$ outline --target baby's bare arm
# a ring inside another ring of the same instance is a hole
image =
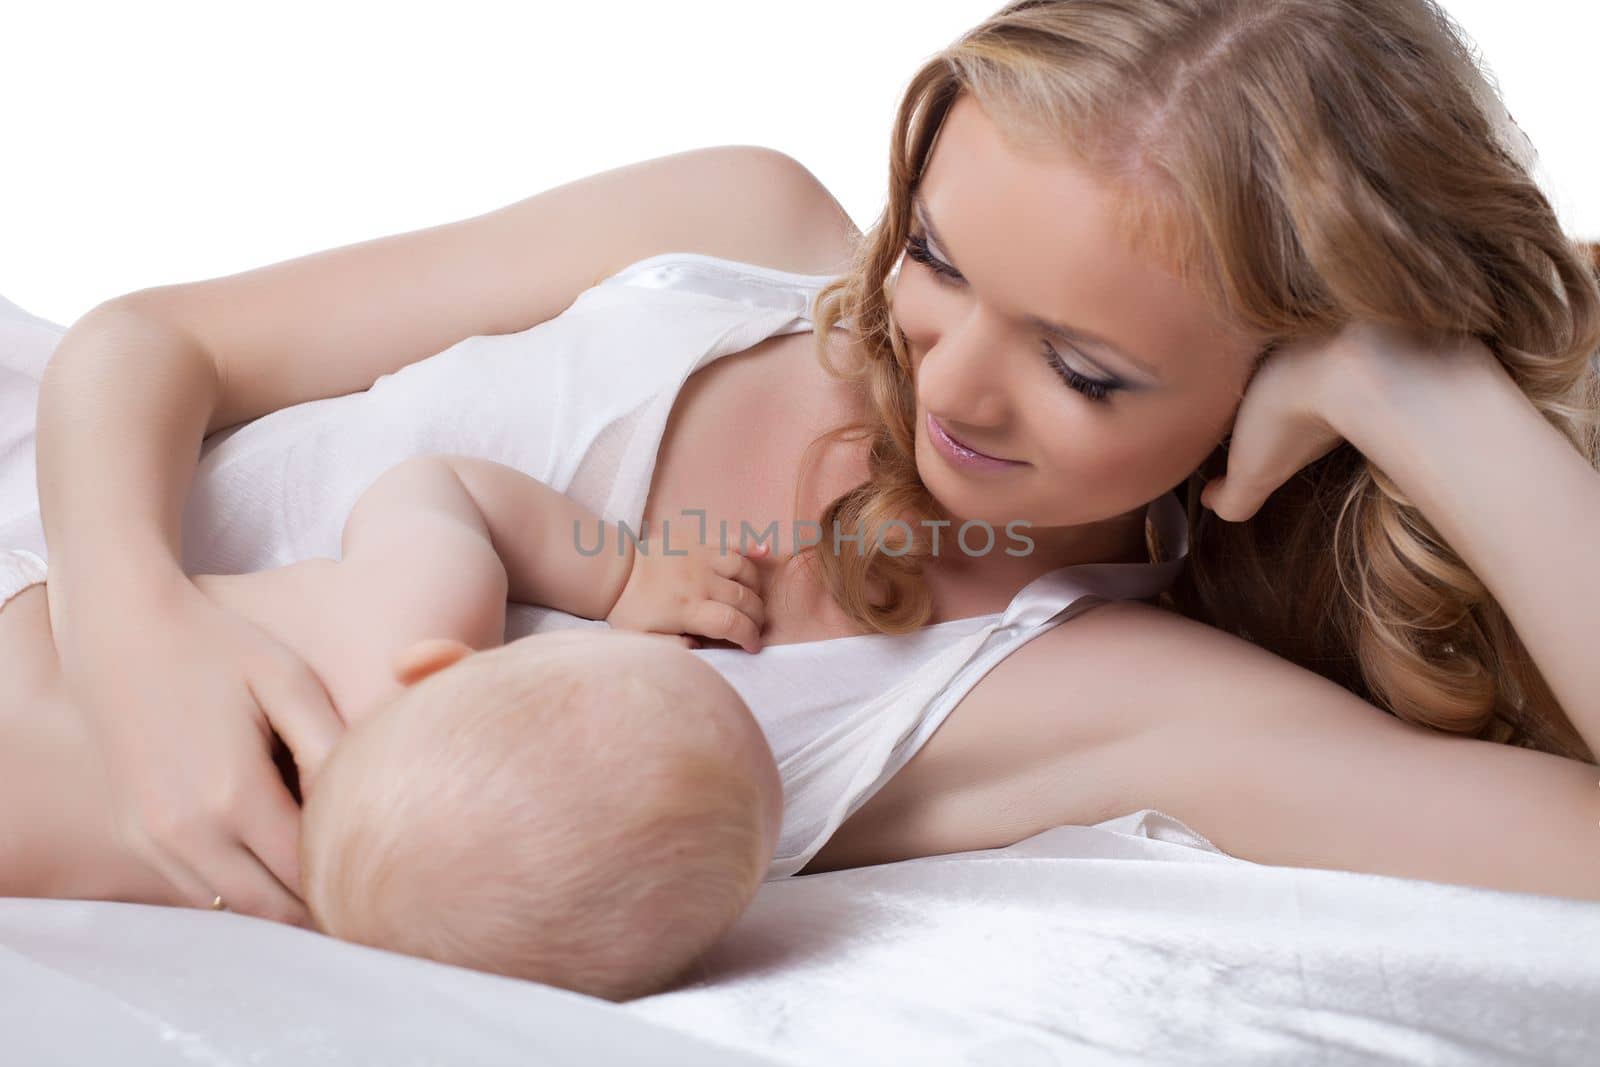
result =
[[[360,500],[344,530],[344,553],[371,537],[382,537],[398,509],[425,506],[436,514],[483,532],[505,568],[509,599],[519,603],[543,605],[588,619],[604,619],[620,597],[633,563],[634,546],[618,537],[617,523],[605,521],[564,494],[510,466],[478,457],[439,453],[408,460],[388,472]]]
[[[351,725],[400,690],[393,668],[397,653],[426,638],[451,638],[479,650],[498,646],[504,639],[507,574],[490,541],[488,526],[450,468],[429,457],[418,457],[387,469],[357,500],[344,529],[341,561],[317,558],[250,574],[193,576],[194,584],[218,603],[260,625],[298,652],[319,676],[342,717]]]
[[[323,680],[332,701],[349,724],[399,689],[392,670],[395,655],[420,640],[447,636],[480,650],[503,642],[506,600],[545,605],[586,618],[603,619],[619,597],[634,559],[631,543],[619,557],[615,524],[610,524],[601,553],[579,553],[573,524],[583,523],[583,546],[593,549],[596,518],[570,498],[509,466],[471,456],[432,454],[410,458],[386,470],[360,495],[343,528],[340,562],[320,558],[247,575],[195,576],[195,584],[225,606],[262,625],[301,654]]]

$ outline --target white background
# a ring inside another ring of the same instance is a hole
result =
[[[889,127],[904,84],[922,60],[1001,5],[999,0],[632,0],[429,4],[284,0],[273,3],[32,1],[6,11],[0,81],[6,116],[0,223],[0,295],[65,325],[102,300],[143,287],[227,274],[326,248],[478,214],[588,173],[698,146],[752,142],[787,151],[819,175],[862,229],[882,210]],[[1600,240],[1600,140],[1593,135],[1593,83],[1585,73],[1600,42],[1600,5],[1590,0],[1446,0],[1446,6],[1477,43],[1511,111],[1541,153],[1538,176],[1570,233]]]

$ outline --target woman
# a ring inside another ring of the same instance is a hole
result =
[[[294,809],[267,760],[268,723],[309,770],[333,742],[338,723],[284,649],[207,604],[177,568],[177,515],[200,437],[290,404],[352,391],[463,336],[517,330],[556,313],[593,278],[652,250],[686,248],[799,270],[849,263],[818,305],[816,355],[871,399],[858,414],[837,382],[792,363],[768,372],[786,401],[746,415],[709,378],[685,404],[679,440],[746,442],[775,472],[814,423],[860,414],[868,431],[822,476],[821,524],[927,517],[1031,523],[1037,549],[1023,557],[935,555],[926,541],[810,556],[811,625],[769,596],[768,631],[809,637],[909,630],[991,609],[1039,574],[1063,565],[1144,558],[1141,505],[1182,484],[1189,494],[1190,565],[1162,604],[1110,603],[1022,647],[981,680],[912,760],[837,832],[810,870],[1011,843],[1047,827],[1158,806],[1242,857],[1600,899],[1600,681],[1586,646],[1600,608],[1600,566],[1585,549],[1600,524],[1594,353],[1600,345],[1600,297],[1593,271],[1513,152],[1510,126],[1444,16],[1428,1],[1028,0],[1007,5],[914,75],[896,119],[887,210],[868,234],[840,233],[837,206],[765,153],[706,153],[600,175],[483,217],[215,281],[131,294],[86,315],[46,372],[39,403],[39,492],[51,549],[49,593],[22,591],[0,615],[0,648],[48,610],[66,681],[121,792],[124,830],[185,901],[294,918]],[[694,497],[698,454],[665,447],[651,492]],[[945,433],[1013,464],[982,473],[946,462]],[[769,486],[721,487],[750,515],[771,512]],[[195,760],[170,769],[148,754],[182,742]],[[853,320],[847,352],[830,352],[840,317]]]

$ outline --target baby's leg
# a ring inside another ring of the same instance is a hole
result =
[[[223,606],[259,624],[295,649],[324,682],[333,705],[351,725],[401,689],[391,669],[396,653],[422,638],[449,637],[480,650],[503,642],[508,580],[480,512],[448,464],[425,455],[401,463],[382,474],[359,498],[343,530],[340,561],[319,558],[252,574],[195,576],[195,584]]]

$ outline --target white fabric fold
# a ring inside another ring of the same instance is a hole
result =
[[[1187,523],[1175,494],[1167,493],[1150,505],[1146,513],[1175,557],[1158,563],[1073,565],[1048,572],[1024,586],[998,618],[957,639],[877,695],[842,711],[841,717],[809,737],[798,749],[776,752],[785,794],[784,829],[767,878],[785,877],[801,871],[847,819],[862,807],[915,753],[961,696],[1015,647],[1093,605],[1114,599],[1152,596],[1165,587],[1184,564],[1188,550]],[[819,650],[819,668],[828,660]]]

